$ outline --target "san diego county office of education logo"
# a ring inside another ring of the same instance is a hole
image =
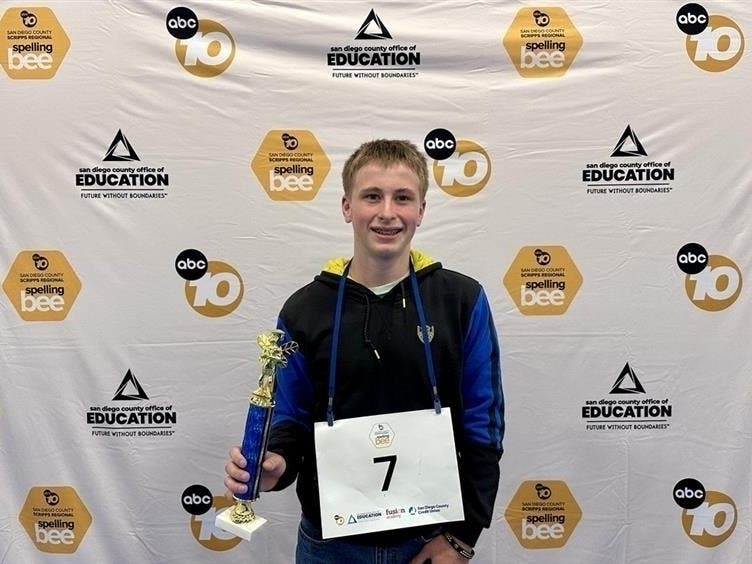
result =
[[[610,159],[586,163],[581,172],[581,179],[587,195],[619,197],[626,195],[657,195],[670,193],[673,189],[673,182],[675,178],[675,170],[670,160],[655,160],[650,158],[645,146],[632,127],[628,124],[611,151]]]
[[[415,43],[401,43],[394,40],[386,24],[372,8],[367,16],[356,31],[352,40],[346,43],[330,46],[325,56],[327,66],[331,71],[331,77],[337,79],[371,80],[376,79],[410,79],[418,77],[421,64],[421,52]]]
[[[669,398],[655,397],[648,394],[643,384],[633,368],[627,362],[613,383],[608,396],[597,399],[587,399],[581,407],[581,418],[585,424],[585,430],[589,432],[622,432],[661,431],[669,429],[673,413],[673,406]]]
[[[150,161],[143,162],[131,141],[125,136],[122,129],[118,129],[111,141],[103,150],[102,164],[79,168],[75,175],[75,186],[80,188],[80,198],[90,201],[115,200],[157,200],[165,198],[170,184],[170,176],[164,167]]]
[[[111,401],[105,404],[90,406],[86,413],[86,424],[90,427],[92,437],[120,439],[129,438],[147,439],[152,438],[173,437],[177,421],[177,414],[172,404],[162,404],[152,401],[133,372],[129,368],[117,388]]]

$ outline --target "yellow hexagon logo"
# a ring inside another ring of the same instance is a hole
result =
[[[565,248],[557,245],[543,245],[539,246],[526,246],[521,248],[504,277],[503,283],[521,313],[528,315],[560,315],[565,313],[578,291],[582,283],[582,276]]]
[[[330,169],[330,160],[320,145],[313,133],[307,130],[271,130],[266,135],[251,162],[251,169],[270,198],[276,201],[309,201],[315,198]]]
[[[3,289],[21,318],[27,321],[60,321],[64,319],[72,307],[81,288],[81,282],[67,259],[59,250],[42,250],[40,251],[23,251],[18,254],[3,282]]]
[[[42,552],[55,553],[72,553],[77,550],[92,522],[92,518],[88,510],[73,487],[67,486],[38,486],[30,489],[19,515],[19,521],[37,548]]]
[[[521,484],[509,504],[505,512],[505,517],[517,539],[524,548],[531,549],[559,548],[565,545],[582,517],[582,512],[573,495],[564,481],[556,480],[543,480],[539,481],[526,481]]]
[[[44,7],[27,7],[21,8],[13,7],[6,10],[0,22],[0,64],[11,79],[51,79],[56,73],[70,46],[70,40],[51,9]]]
[[[564,10],[559,7],[548,7],[544,8],[523,8],[519,10],[502,40],[503,45],[519,74],[525,78],[559,77],[564,75],[574,60],[582,45],[582,37]]]

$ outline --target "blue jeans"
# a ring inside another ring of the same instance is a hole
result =
[[[370,546],[348,541],[346,537],[321,540],[321,533],[308,519],[302,517],[298,532],[298,541],[296,551],[296,564],[406,564],[416,555],[430,539],[419,536],[394,546]]]

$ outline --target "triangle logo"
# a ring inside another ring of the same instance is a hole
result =
[[[628,394],[647,393],[631,367],[627,362],[614,383],[610,392],[612,394]]]
[[[348,519],[348,524],[357,524],[357,521],[353,515],[351,513],[349,520]]]
[[[141,161],[130,143],[119,129],[116,135],[111,143],[103,160],[104,161]]]
[[[112,401],[128,401],[147,400],[149,399],[143,388],[129,368],[128,371],[119,385],[115,395],[112,399]]]
[[[642,156],[647,156],[647,153],[639,140],[629,125],[628,124],[612,153],[610,157]]]
[[[355,38],[356,40],[367,39],[392,39],[391,35],[383,23],[372,8],[370,13],[361,25]],[[373,28],[378,28],[378,31],[377,31]]]

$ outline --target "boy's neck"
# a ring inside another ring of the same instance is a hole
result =
[[[384,260],[373,259],[367,260],[357,256],[353,257],[348,274],[351,279],[367,287],[377,287],[403,278],[409,271],[409,252],[403,257],[396,258],[391,258]]]

